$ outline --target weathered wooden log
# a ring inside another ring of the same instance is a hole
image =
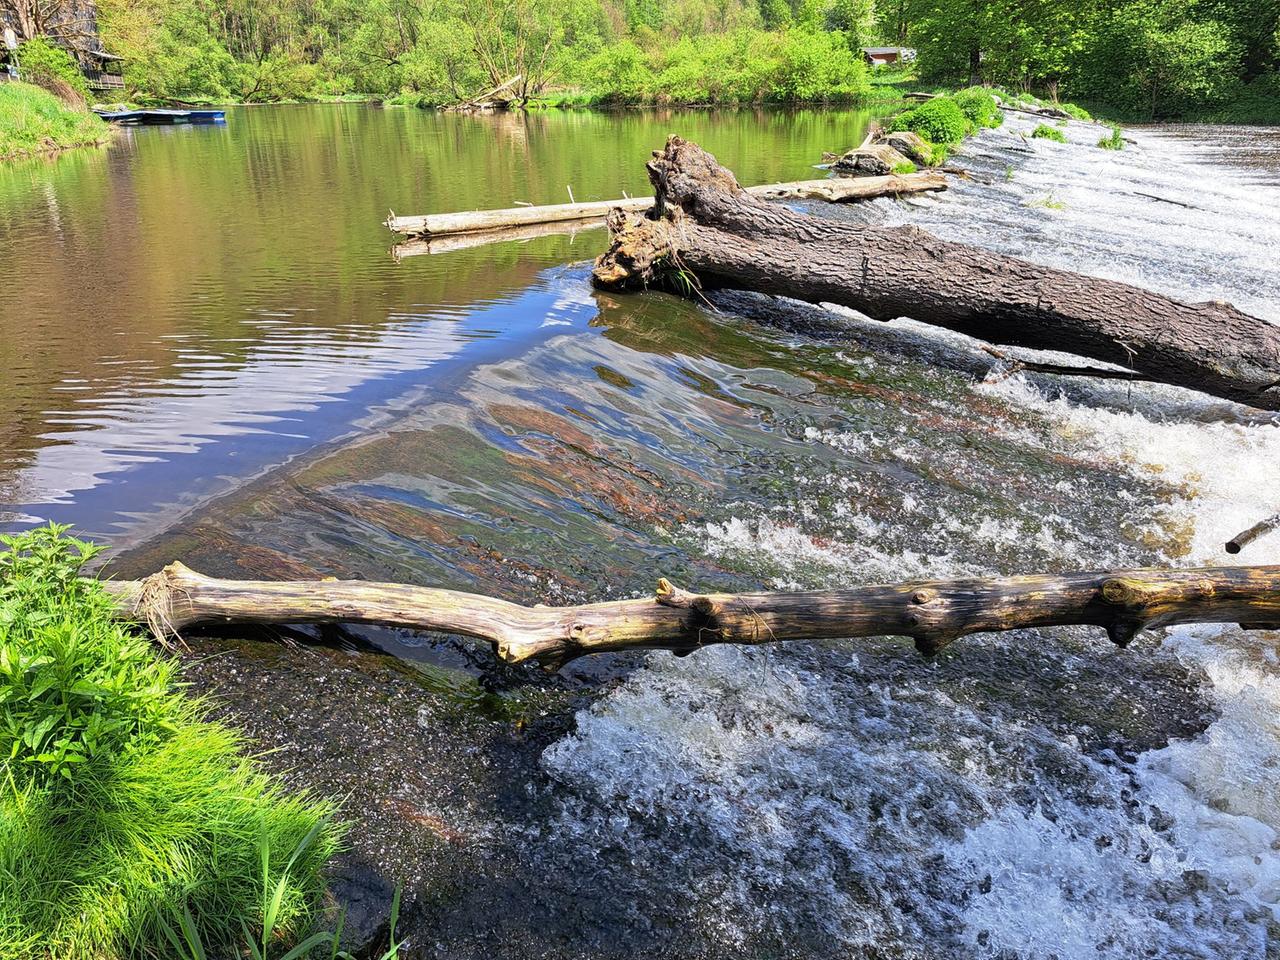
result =
[[[612,200],[413,216],[390,216],[385,223],[389,230],[414,237],[428,237],[530,226],[547,223],[602,219],[612,210],[646,211],[653,207],[654,198],[646,196]],[[947,189],[947,178],[937,170],[898,176],[867,177],[858,179],[828,178],[761,185],[745,188],[749,194],[764,199],[817,199],[835,202]]]
[[[590,219],[533,224],[525,226],[409,239],[394,246],[391,251],[392,257],[397,261],[414,256],[435,255],[501,242],[521,242],[548,236],[569,234],[601,227],[606,223],[604,217]]]
[[[497,656],[510,663],[534,662],[553,670],[587,654],[635,648],[663,648],[685,653],[717,643],[753,645],[781,641],[899,635],[913,638],[919,651],[931,656],[959,637],[976,633],[1075,624],[1104,627],[1112,641],[1123,648],[1143,629],[1198,622],[1240,623],[1254,629],[1280,628],[1280,566],[1170,570],[1155,569],[872,585],[838,590],[752,594],[690,593],[660,579],[655,597],[562,607],[529,607],[489,597],[435,588],[356,581],[277,582],[217,580],[175,563],[145,580],[104,583],[120,602],[121,616],[147,623],[162,640],[193,624],[342,622],[377,624],[475,637],[491,643]]]
[[[695,273],[702,281],[810,301],[842,304],[880,321],[906,316],[995,343],[1069,352],[1130,368],[1147,377],[1269,410],[1280,409],[1280,328],[1219,302],[1188,304],[1138,287],[1047,267],[959,243],[943,241],[915,227],[874,227],[803,214],[759,199],[740,187],[732,174],[696,145],[674,137],[647,165],[661,216],[652,220],[614,211],[610,216],[611,244],[595,265],[593,280],[605,289],[661,284],[664,271],[675,267]]]
[[[1256,540],[1280,529],[1280,514],[1278,514],[1263,520],[1233,537],[1225,546],[1227,552],[1234,555],[1240,553],[1244,547]]]

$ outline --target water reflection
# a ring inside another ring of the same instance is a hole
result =
[[[445,358],[475,358],[480,339],[515,343],[545,331],[540,303],[528,303],[515,315],[500,310],[549,266],[595,255],[598,233],[495,246],[397,264],[388,256],[389,236],[379,223],[389,205],[404,213],[512,205],[611,196],[645,189],[642,160],[672,129],[700,139],[737,164],[745,180],[801,177],[822,151],[857,140],[868,118],[856,112],[535,113],[479,118],[345,104],[232,110],[226,127],[127,129],[110,148],[3,167],[0,173],[0,264],[8,288],[0,309],[0,410],[0,524],[72,519],[87,533],[120,541],[180,508],[351,429],[369,406],[425,379]]]

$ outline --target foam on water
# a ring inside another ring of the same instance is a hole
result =
[[[924,666],[895,641],[753,649],[709,648],[683,660],[660,654],[578,720],[578,730],[544,753],[543,768],[565,788],[558,819],[567,834],[621,836],[636,863],[652,856],[647,837],[684,837],[687,896],[714,898],[719,908],[704,920],[715,938],[738,947],[781,942],[794,955],[844,955],[863,946],[891,955],[1069,959],[1146,957],[1263,958],[1280,936],[1280,671],[1269,636],[1220,627],[1177,628],[1126,653],[1104,649],[1084,630],[968,638],[964,659]],[[1013,166],[1013,178],[909,207],[881,208],[878,217],[915,221],[940,234],[1192,298],[1221,297],[1274,320],[1280,317],[1280,280],[1270,259],[1280,228],[1254,193],[1148,142],[1117,156],[1095,148],[1099,129],[1072,124],[1070,146],[1021,141],[1016,121],[970,148],[970,163],[992,171]],[[926,499],[904,482],[891,512],[899,523],[860,508],[864,481],[837,472],[797,479],[795,503],[761,514],[727,512],[701,529],[706,554],[782,587],[991,572],[1037,560],[1052,568],[1124,565],[1137,554],[1115,530],[1099,529],[1092,502],[1101,491],[1085,471],[1046,480],[1053,487],[1010,512],[949,494]],[[1280,508],[1280,427],[1170,387],[1074,384],[1068,397],[1047,380],[1014,377],[972,388],[995,408],[1025,412],[1032,419],[1001,424],[1006,443],[1160,484],[1168,494],[1153,504],[1123,486],[1117,493],[1139,531],[1159,532],[1168,563],[1223,563],[1226,538]],[[1139,713],[1147,693],[1106,701],[1109,685],[1141,670],[1158,693],[1168,673],[1190,678],[1212,707],[1204,732],[1126,756],[1091,737],[1108,711]],[[810,428],[803,439],[857,459],[933,468],[964,450],[922,448],[908,421],[901,432]],[[1280,537],[1250,547],[1248,562],[1280,563]],[[1027,204],[1044,192],[1065,201],[1065,212]],[[1197,205],[1194,210],[1136,196],[1137,191]],[[1045,684],[1062,715],[1035,698]]]

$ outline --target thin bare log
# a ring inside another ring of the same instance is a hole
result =
[[[571,235],[575,233],[600,227],[606,223],[603,217],[585,220],[563,221],[516,227],[411,239],[395,245],[390,252],[396,261],[415,256],[436,255],[506,241],[526,241],[552,235]]]
[[[1134,382],[1146,382],[1151,380],[1131,370],[1118,368],[1102,368],[1085,365],[1066,365],[1016,358],[990,345],[984,345],[983,350],[1003,363],[1003,369],[993,368],[993,374],[1000,380],[1020,372],[1041,373],[1061,376],[1084,377],[1096,379],[1116,379]]]
[[[1238,534],[1226,543],[1225,548],[1229,554],[1239,554],[1243,548],[1258,539],[1280,529],[1280,513],[1261,521],[1248,529]]]
[[[583,655],[635,648],[662,648],[684,653],[719,643],[751,645],[783,641],[899,635],[913,638],[919,651],[930,656],[961,636],[977,633],[1074,624],[1101,626],[1113,642],[1124,648],[1140,630],[1185,623],[1239,623],[1251,629],[1280,628],[1280,566],[1202,568],[1181,570],[1139,569],[1123,571],[903,583],[806,592],[734,594],[689,592],[660,579],[654,597],[563,607],[530,607],[486,596],[418,586],[357,581],[235,581],[206,577],[176,562],[144,580],[105,583],[120,602],[121,616],[146,623],[163,639],[195,624],[344,622],[374,624],[468,636],[491,642],[497,656],[508,663],[535,662],[552,671]]]
[[[615,209],[640,213],[652,209],[653,197],[644,196],[611,200],[413,216],[390,216],[384,223],[390,230],[413,237],[428,237],[530,226],[547,223],[602,219]],[[745,188],[747,193],[761,199],[809,199],[836,202],[946,189],[947,177],[937,170],[911,174],[856,178],[828,178],[761,185]]]

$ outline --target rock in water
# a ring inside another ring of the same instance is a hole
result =
[[[847,176],[885,176],[902,170],[902,165],[909,163],[908,157],[890,145],[881,143],[858,148],[849,151],[838,159],[833,165],[833,169],[837,174]]]
[[[900,131],[881,134],[877,139],[877,144],[891,147],[920,166],[928,166],[932,164],[933,156],[933,149],[931,144],[916,133],[909,131]]]

